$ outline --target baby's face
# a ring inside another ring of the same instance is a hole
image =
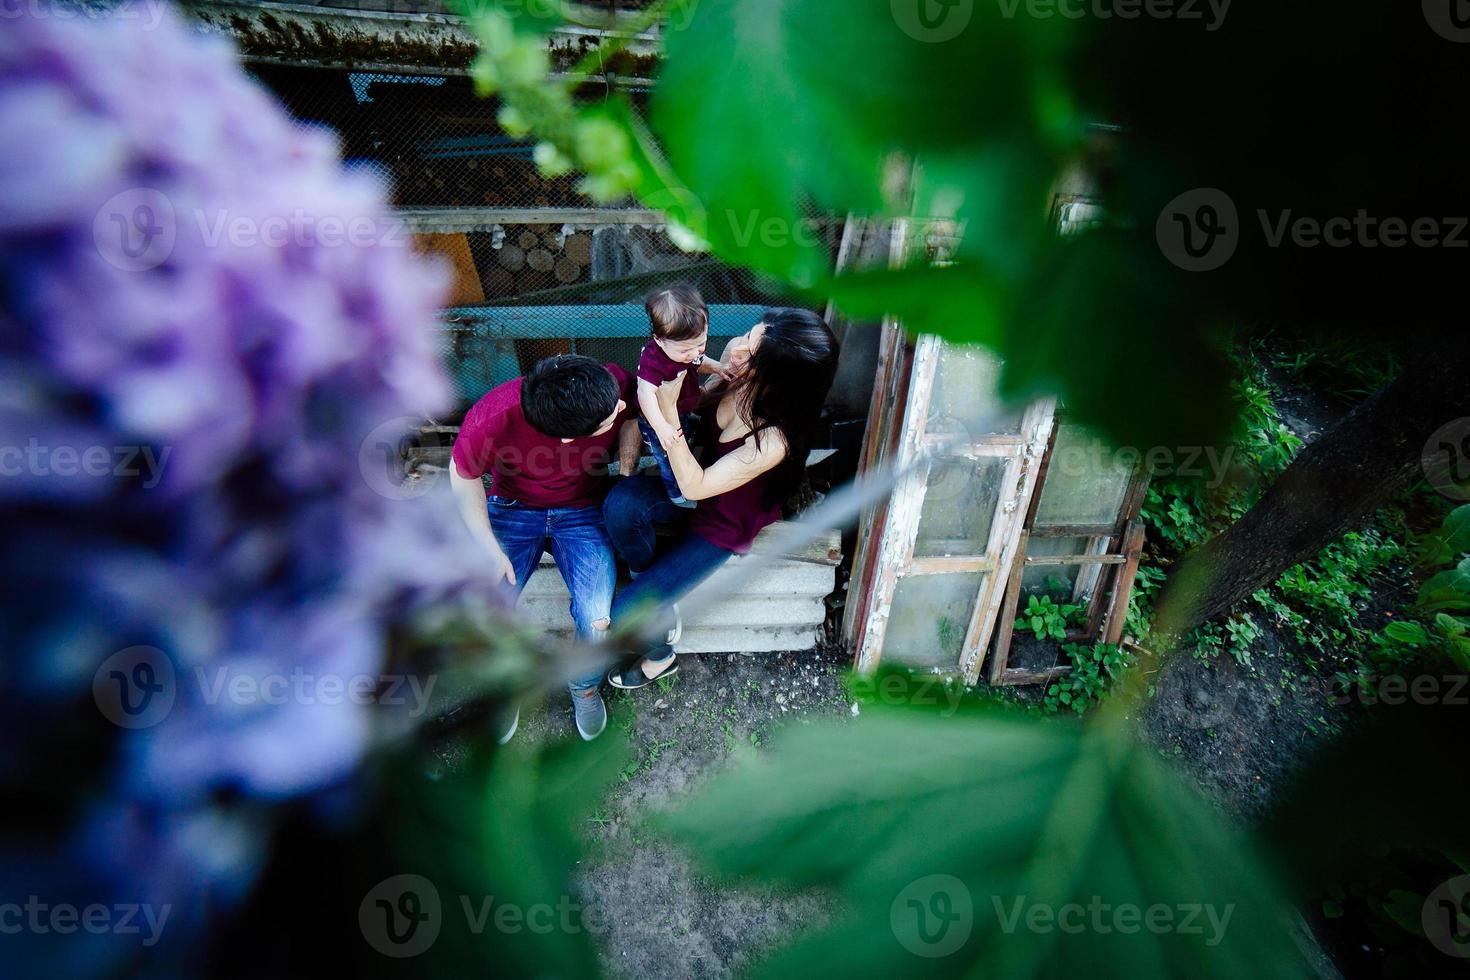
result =
[[[708,334],[707,330],[696,337],[680,341],[673,341],[661,338],[655,338],[656,342],[671,359],[678,363],[697,364],[703,359],[708,340]]]

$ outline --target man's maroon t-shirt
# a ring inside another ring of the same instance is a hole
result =
[[[677,410],[680,416],[693,411],[698,407],[701,395],[698,377],[697,366],[673,360],[654,339],[650,339],[642,351],[637,371],[637,377],[658,386],[674,379],[682,374],[684,378],[677,402]]]
[[[468,411],[453,447],[453,460],[462,476],[475,478],[492,473],[493,494],[537,508],[569,508],[599,505],[610,487],[607,466],[613,455],[622,424],[636,411],[631,377],[623,368],[607,363],[626,407],[606,433],[565,442],[539,432],[526,420],[521,407],[522,379],[518,378],[492,389]]]

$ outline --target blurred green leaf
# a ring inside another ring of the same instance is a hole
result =
[[[545,747],[479,745],[473,748],[461,769],[446,778],[429,780],[409,764],[396,798],[399,805],[392,822],[404,869],[428,878],[438,890],[444,922],[436,944],[420,959],[423,975],[453,975],[482,970],[487,963],[523,975],[574,978],[597,975],[601,969],[589,935],[597,922],[586,919],[571,874],[583,851],[583,829],[607,788],[626,762],[627,746],[622,739],[604,738],[592,743],[565,741]],[[508,905],[519,909],[518,926],[497,929],[494,916]]]
[[[872,709],[850,724],[811,725],[792,732],[760,763],[724,775],[665,821],[671,833],[717,873],[836,889],[849,912],[831,927],[799,941],[763,965],[762,976],[980,975],[1249,976],[1295,975],[1297,958],[1282,929],[1280,899],[1249,845],[1129,737],[1095,725],[1045,723],[990,712],[945,719],[918,712]],[[1191,908],[1201,931],[1170,928],[1118,930],[1119,907],[1168,909],[1176,927]]]

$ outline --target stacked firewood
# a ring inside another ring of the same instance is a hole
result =
[[[549,289],[586,280],[591,259],[592,237],[589,231],[565,232],[562,225],[529,224],[504,226],[500,248],[494,250],[494,262],[483,276],[488,300]]]

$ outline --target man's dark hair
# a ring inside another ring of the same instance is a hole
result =
[[[655,337],[672,341],[685,341],[699,336],[705,331],[708,321],[706,304],[698,289],[688,282],[678,282],[649,294],[644,303]]]
[[[526,419],[538,431],[555,438],[578,438],[594,433],[616,409],[620,394],[616,380],[603,365],[588,357],[577,355],[559,355],[541,360],[523,379],[521,391],[521,406]]]

